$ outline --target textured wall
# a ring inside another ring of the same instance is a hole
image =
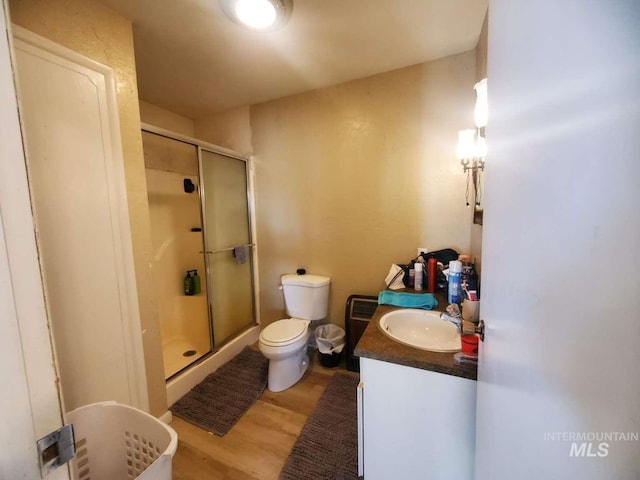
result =
[[[122,142],[136,276],[143,336],[144,350],[151,414],[160,415],[166,412],[167,407],[157,306],[153,290],[150,267],[151,245],[149,215],[141,137],[132,30],[131,22],[94,0],[10,0],[9,5],[12,22],[114,69]]]
[[[195,134],[196,138],[212,143],[216,145],[231,149],[246,156],[252,155],[252,142],[250,124],[250,107],[246,106],[226,111],[207,117],[196,119],[194,122]]]
[[[148,102],[140,101],[139,104],[141,121],[152,125],[161,128],[190,137],[194,137],[194,123],[192,119],[183,116],[169,111]]]
[[[471,210],[465,206],[465,176],[455,155],[457,131],[472,121],[476,59],[475,50],[439,60],[251,107],[251,126],[256,167],[257,234],[259,243],[261,318],[265,325],[284,316],[284,303],[278,287],[280,275],[304,267],[310,272],[332,277],[331,322],[343,325],[345,300],[352,293],[376,294],[385,287],[384,280],[391,264],[405,262],[416,256],[416,248],[423,246],[433,249],[450,247],[466,252],[470,246]]]

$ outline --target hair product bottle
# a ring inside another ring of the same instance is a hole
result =
[[[448,292],[448,302],[451,304],[459,304],[462,302],[462,298],[461,294],[462,288],[461,284],[462,276],[462,261],[454,260],[449,263]]]
[[[193,270],[192,280],[193,282],[193,293],[197,295],[201,293],[201,280],[198,274],[197,270]]]
[[[416,262],[414,266],[414,271],[415,269],[414,276],[415,274],[414,283],[414,287],[416,291],[421,291],[423,288],[423,264],[420,262]]]
[[[436,289],[437,264],[437,260],[433,257],[428,259],[427,266],[427,292],[434,293]]]
[[[187,273],[183,281],[184,294],[188,296],[194,295],[194,284],[193,279],[191,275],[191,271],[187,271]]]

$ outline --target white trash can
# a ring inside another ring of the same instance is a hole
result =
[[[314,331],[314,334],[319,353],[320,364],[325,367],[332,368],[339,365],[341,358],[341,354],[345,345],[345,330],[337,325],[331,324],[319,325]]]
[[[80,407],[66,414],[66,424],[73,424],[76,449],[76,456],[70,461],[73,480],[172,480],[172,458],[177,448],[177,434],[173,429],[154,417],[138,409],[111,401],[96,403]]]

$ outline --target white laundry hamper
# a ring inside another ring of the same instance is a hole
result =
[[[151,480],[172,480],[172,459],[177,447],[177,434],[173,429],[154,417],[138,409],[111,401],[91,404],[80,407],[66,414],[66,424],[73,424],[76,449],[76,456],[71,460],[72,479],[77,480],[128,480],[132,479]]]

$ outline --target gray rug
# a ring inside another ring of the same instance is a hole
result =
[[[169,408],[173,414],[191,423],[219,436],[225,435],[240,418],[255,402],[265,389],[267,381],[268,361],[261,353],[246,347],[242,352],[208,376],[188,393]]]
[[[305,424],[280,474],[280,480],[357,480],[357,392],[358,378],[343,374],[334,374],[313,412]]]

